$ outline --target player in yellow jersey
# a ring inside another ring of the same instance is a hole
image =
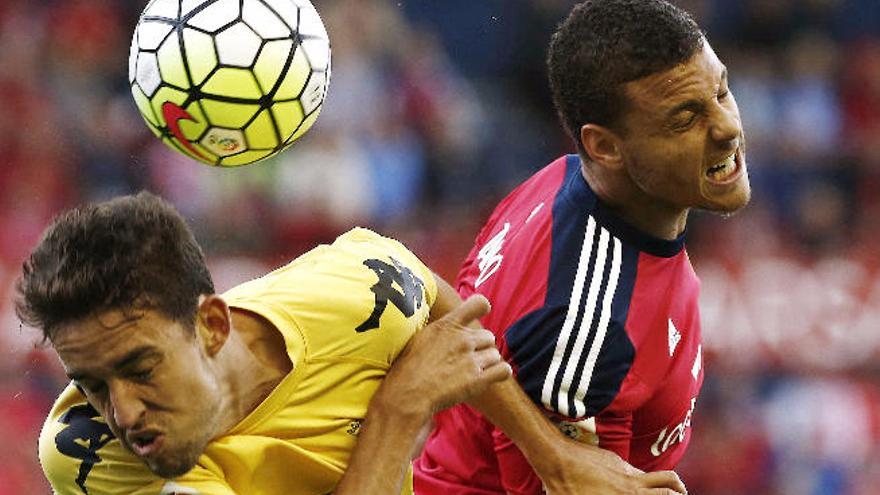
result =
[[[540,412],[511,399],[516,388],[489,332],[464,327],[488,311],[488,303],[478,296],[462,304],[453,291],[398,242],[364,229],[354,229],[327,246],[320,246],[274,272],[217,296],[201,251],[182,218],[170,205],[148,193],[72,210],[58,217],[24,265],[17,311],[23,320],[40,328],[58,354],[72,382],[61,394],[44,424],[39,449],[43,470],[57,494],[324,495],[412,493],[409,465],[418,432],[435,410],[468,399],[517,442],[549,487],[565,486],[566,479],[585,471],[576,462],[578,445],[565,441]],[[625,474],[627,465],[608,459],[608,464]]]

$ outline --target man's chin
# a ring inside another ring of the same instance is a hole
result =
[[[183,475],[190,471],[197,464],[197,459],[190,460],[176,459],[152,459],[145,462],[152,472],[158,476],[167,479],[175,478]]]
[[[751,196],[751,192],[750,188],[746,188],[745,190],[739,191],[733,196],[710,202],[701,208],[702,210],[718,214],[724,216],[730,216],[742,209],[750,202]]]

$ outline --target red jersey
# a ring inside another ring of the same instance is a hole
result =
[[[517,380],[530,398],[570,437],[612,450],[637,468],[647,471],[674,469],[690,440],[691,417],[703,379],[698,301],[699,283],[684,248],[684,236],[671,241],[649,237],[623,222],[596,197],[581,174],[579,156],[573,155],[558,159],[527,180],[500,203],[480,233],[458,276],[458,291],[463,298],[477,292],[486,296],[494,308],[481,322],[494,332],[503,356],[512,364]],[[476,411],[464,404],[436,414],[436,426],[415,466],[415,490],[420,495],[542,494],[541,482],[512,442]]]

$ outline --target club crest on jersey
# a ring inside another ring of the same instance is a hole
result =
[[[497,271],[503,260],[503,255],[500,254],[506,235],[510,228],[510,223],[506,222],[501,230],[494,236],[482,247],[478,253],[477,258],[479,265],[480,273],[474,284],[474,288],[478,287]]]

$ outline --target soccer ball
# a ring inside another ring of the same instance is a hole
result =
[[[204,163],[217,166],[239,166],[267,158],[287,148],[305,133],[317,119],[329,85],[331,51],[327,33],[319,16],[309,0],[152,0],[141,14],[132,39],[129,60],[129,82],[136,105],[151,130],[171,148]]]

